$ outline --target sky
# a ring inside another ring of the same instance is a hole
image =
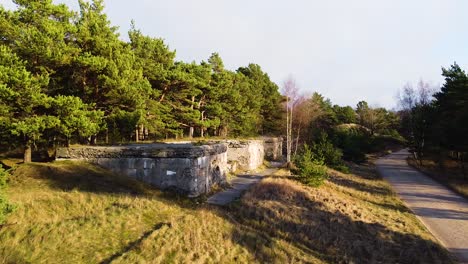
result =
[[[150,36],[163,38],[172,50],[176,50],[176,59],[188,62],[205,60],[214,52],[219,52],[227,69],[233,70],[251,63],[258,63],[280,87],[289,76],[293,77],[303,93],[308,94],[318,92],[330,99],[334,104],[355,106],[360,100],[366,100],[370,105],[391,108],[396,106],[395,94],[408,82],[414,84],[421,79],[437,87],[443,84],[440,67],[448,67],[456,61],[463,69],[468,69],[468,1],[462,0],[327,0],[282,0],[196,0],[105,0],[105,11],[113,25],[118,26],[122,39],[128,40],[127,34],[132,18],[143,33]],[[54,0],[55,3],[65,3],[74,10],[78,10],[78,0]],[[8,8],[15,7],[11,0],[0,0],[0,4]]]

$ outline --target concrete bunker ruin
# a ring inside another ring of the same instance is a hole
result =
[[[56,160],[84,160],[99,165],[116,173],[122,174],[148,183],[156,187],[164,190],[169,189],[176,190],[191,197],[195,197],[209,192],[214,185],[222,185],[226,183],[227,156],[227,146],[224,144],[215,144],[196,146],[190,143],[178,144],[137,144],[121,146],[84,146],[64,148],[57,149]]]
[[[162,190],[175,190],[191,197],[196,197],[210,192],[213,186],[226,184],[226,173],[238,171],[253,170],[262,165],[265,157],[270,160],[277,160],[282,158],[282,140],[273,138],[258,140],[228,140],[203,142],[203,146],[192,142],[141,144],[134,144],[119,146],[82,146],[63,148],[58,148],[56,154],[56,160],[84,160],[101,166],[119,174],[125,175],[150,184]]]

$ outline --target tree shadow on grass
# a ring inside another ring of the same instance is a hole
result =
[[[160,229],[165,226],[166,226],[170,228],[172,226],[171,223],[160,222],[153,226],[153,228],[149,230],[144,233],[137,239],[129,243],[120,251],[110,256],[104,260],[99,263],[103,264],[107,264],[111,263],[118,258],[122,256],[126,253],[135,249],[140,246],[143,241],[156,231]]]
[[[381,203],[374,201],[370,199],[364,199],[368,202],[377,206],[387,209],[398,211],[404,213],[411,213],[411,209],[410,211],[404,204],[400,203],[393,204],[389,203]]]
[[[371,180],[380,180],[381,178],[375,172],[375,168],[368,163],[368,162],[361,164],[354,163],[350,162],[346,163],[352,173],[355,174],[364,179]]]
[[[184,208],[193,208],[200,201],[196,199],[190,199],[179,193],[171,191],[162,191],[148,184],[129,177],[124,175],[120,175],[95,165],[84,162],[62,161],[63,162],[43,163],[35,163],[25,164],[17,168],[14,174],[13,181],[23,181],[30,177],[43,180],[52,188],[67,192],[75,190],[99,194],[108,194],[130,196],[134,197],[139,196],[151,197],[159,199],[163,202],[173,203]]]
[[[236,225],[230,238],[251,252],[260,262],[278,262],[278,254],[276,245],[278,238],[287,241],[306,254],[332,262],[378,263],[447,263],[446,252],[439,245],[416,236],[392,231],[377,223],[369,223],[353,220],[348,216],[338,212],[327,211],[322,203],[314,201],[307,193],[299,189],[290,188],[279,183],[263,181],[246,194],[240,202],[225,210],[213,210]],[[76,190],[98,193],[104,193],[130,195],[148,195],[149,189],[142,183],[125,177],[119,178],[101,172],[100,168],[87,166],[67,166],[64,162],[61,166],[54,166],[46,164],[31,165],[30,169],[37,170],[36,176],[47,180],[52,187],[62,190]],[[121,250],[108,258],[111,260],[136,247],[155,230],[156,226]],[[178,199],[164,198],[165,202],[171,203],[184,208],[186,199]],[[290,260],[296,260],[300,261],[300,257],[286,250],[282,256],[286,256]],[[165,196],[157,195],[158,199]]]
[[[393,193],[392,192],[391,190],[387,188],[369,185],[362,182],[357,182],[350,179],[343,178],[339,177],[331,177],[327,180],[337,185],[352,188],[359,191],[363,192],[367,192],[371,194],[385,195],[389,195]]]
[[[271,249],[277,239],[286,240],[307,254],[311,254],[328,262],[341,263],[446,263],[451,261],[446,250],[434,242],[415,235],[402,233],[393,231],[378,223],[368,223],[353,219],[337,211],[331,212],[320,202],[314,201],[305,191],[284,186],[283,184],[269,181],[261,183],[253,188],[240,202],[229,207],[226,213],[232,215],[231,219],[238,226],[232,234],[232,239],[250,251],[261,262],[278,262],[276,252]]]

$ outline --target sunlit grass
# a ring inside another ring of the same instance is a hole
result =
[[[0,262],[20,263],[27,262],[82,263],[94,263],[110,260],[137,261],[145,258],[145,254],[132,255],[140,249],[148,247],[148,258],[157,262],[165,262],[170,259],[181,260],[210,258],[214,260],[242,255],[233,252],[242,252],[242,248],[224,239],[230,232],[232,224],[217,215],[216,211],[203,210],[196,202],[179,197],[170,197],[143,184],[110,174],[99,168],[82,163],[60,162],[61,163],[24,165],[17,169],[10,185],[9,194],[10,200],[18,206],[17,210],[8,220],[8,224],[0,230]],[[94,179],[93,186],[89,184],[90,180],[78,181],[81,177]],[[140,239],[144,234],[148,234],[138,243],[128,247]],[[79,172],[79,176],[70,172]],[[158,224],[162,224],[157,230]]]
[[[246,193],[240,202],[231,209],[242,226],[249,226],[259,234],[266,233],[271,240],[280,239],[287,242],[324,261],[335,263],[451,263],[449,255],[415,217],[394,194],[387,183],[380,178],[371,165],[352,165],[350,174],[345,174],[329,169],[330,179],[321,188],[311,188],[294,181],[284,172],[263,181]],[[277,257],[270,254],[261,254],[262,261],[271,262]]]
[[[103,169],[85,163],[63,162],[22,165],[16,169],[10,182],[9,199],[19,207],[9,218],[6,225],[0,228],[0,262],[11,263],[236,263],[282,263],[299,262],[310,263],[345,262],[364,263],[368,262],[401,263],[421,262],[442,263],[450,262],[445,251],[436,244],[431,236],[393,194],[386,183],[377,177],[374,170],[367,166],[351,167],[353,174],[344,174],[334,171],[329,181],[319,189],[304,186],[292,179],[287,170],[281,169],[246,193],[243,198],[225,209],[204,204],[202,200],[192,200],[158,191],[145,184],[112,174]]]

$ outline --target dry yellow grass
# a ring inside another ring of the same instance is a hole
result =
[[[242,226],[248,226],[258,234],[265,234],[271,239],[281,239],[299,248],[303,248],[306,254],[314,255],[324,261],[334,263],[452,263],[446,250],[442,248],[416,218],[392,192],[387,183],[378,177],[372,166],[354,165],[351,169],[352,174],[344,174],[330,169],[331,177],[325,185],[318,189],[307,187],[295,182],[284,176],[272,177],[263,181],[245,194],[240,203],[231,209]],[[257,257],[268,262],[274,262],[275,256],[261,253]]]
[[[160,192],[144,184],[114,175],[100,168],[85,163],[55,162],[54,163],[23,165],[16,169],[10,183],[9,199],[19,207],[9,218],[7,224],[0,228],[0,262],[7,263],[263,263],[290,263],[294,262],[313,263],[362,263],[371,262],[394,263],[445,263],[450,262],[445,252],[393,194],[385,183],[375,176],[375,172],[363,165],[351,169],[360,175],[346,175],[333,171],[334,176],[320,190],[306,187],[290,179],[286,171],[280,171],[276,176],[266,179],[245,194],[242,200],[225,209],[204,204],[201,199],[193,200]]]
[[[112,174],[100,168],[84,163],[61,162],[22,165],[16,169],[11,180],[8,194],[10,199],[19,209],[9,217],[7,224],[0,228],[0,263],[175,263],[248,263],[255,262],[255,256],[233,237],[238,227],[228,217],[224,210],[207,206],[199,200],[192,200],[158,191],[144,184]]]

